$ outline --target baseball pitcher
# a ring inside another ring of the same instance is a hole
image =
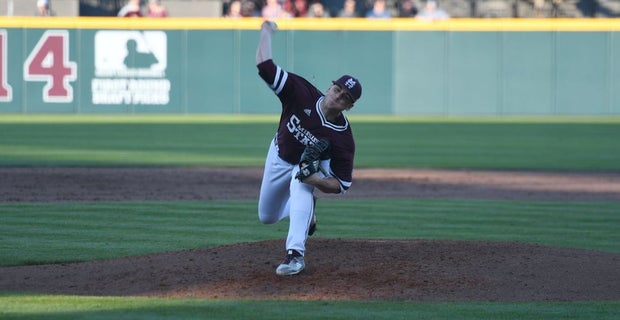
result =
[[[256,54],[256,61],[259,75],[281,101],[281,115],[277,132],[271,142],[266,159],[258,206],[259,220],[265,224],[273,224],[289,216],[289,228],[286,243],[286,257],[276,270],[277,275],[292,275],[300,273],[305,267],[306,240],[316,229],[315,203],[314,190],[317,189],[325,193],[339,193],[344,194],[351,185],[355,151],[355,144],[350,125],[343,112],[351,109],[362,94],[362,86],[357,79],[347,74],[332,82],[324,94],[303,77],[286,71],[272,60],[272,35],[277,29],[277,25],[271,21],[264,21],[261,26],[260,38]]]

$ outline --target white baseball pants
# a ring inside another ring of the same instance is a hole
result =
[[[266,160],[258,205],[258,214],[260,222],[267,224],[272,224],[290,216],[288,235],[286,242],[286,250],[296,250],[303,255],[305,254],[305,245],[314,207],[313,192],[315,187],[301,182],[294,178],[300,167],[296,164],[291,164],[281,159],[278,155],[275,139],[271,143]],[[329,168],[329,159],[322,163],[324,168]]]

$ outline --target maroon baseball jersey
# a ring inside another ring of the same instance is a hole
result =
[[[351,184],[355,150],[355,144],[350,125],[346,117],[341,114],[335,122],[329,122],[323,114],[320,108],[320,103],[324,98],[323,93],[302,77],[288,72],[277,65],[270,59],[257,65],[261,77],[274,92],[282,103],[282,110],[277,135],[278,154],[284,160],[292,164],[298,164],[306,145],[317,142],[321,138],[327,138],[331,144],[330,156],[331,160],[330,173],[339,180],[344,190],[348,189]]]

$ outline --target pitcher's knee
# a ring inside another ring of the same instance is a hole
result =
[[[266,224],[273,224],[277,222],[278,221],[278,217],[277,216],[262,214],[260,211],[258,214],[259,220],[261,223]]]

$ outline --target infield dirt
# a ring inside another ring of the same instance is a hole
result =
[[[0,268],[0,291],[93,295],[183,296],[217,298],[328,300],[511,301],[543,301],[620,300],[620,254],[509,242],[352,239],[322,239],[319,235],[308,240],[307,270],[295,277],[277,277],[273,271],[282,258],[284,240],[276,240],[80,263],[7,267]],[[262,169],[162,168],[0,168],[0,202],[50,202],[105,201],[257,199]],[[346,197],[450,198],[574,201],[620,201],[620,173],[514,172],[362,169],[356,171],[354,185]]]

